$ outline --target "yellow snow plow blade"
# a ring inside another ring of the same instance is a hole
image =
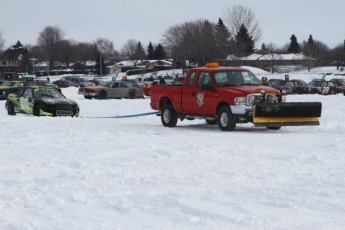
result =
[[[291,102],[289,103],[278,103],[274,104],[264,103],[258,103],[255,107],[253,113],[253,121],[254,125],[259,127],[262,126],[298,126],[319,125],[319,117],[321,117],[322,104],[319,102]]]

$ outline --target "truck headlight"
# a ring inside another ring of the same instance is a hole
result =
[[[237,105],[246,105],[246,97],[236,97],[234,100],[234,104]]]

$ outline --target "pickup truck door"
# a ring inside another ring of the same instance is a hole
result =
[[[192,114],[194,110],[193,106],[195,106],[196,101],[195,96],[194,81],[196,74],[196,72],[191,72],[188,79],[186,79],[187,81],[185,85],[183,86],[182,91],[182,108],[184,112],[188,114]]]
[[[217,95],[215,85],[209,73],[207,72],[199,72],[197,79],[194,83],[194,87],[191,87],[188,92],[186,86],[183,95],[183,101],[182,103],[184,111],[188,114],[201,115],[206,115],[215,116],[215,107]],[[208,84],[208,85],[213,87],[213,90],[203,90],[202,87],[204,84]]]

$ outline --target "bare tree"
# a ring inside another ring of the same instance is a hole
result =
[[[187,41],[191,41],[190,40],[183,39],[187,33],[184,29],[185,26],[188,26],[188,23],[183,24],[185,25],[181,24],[176,25],[168,28],[163,35],[163,43],[167,50],[173,60],[173,68],[182,68],[185,72],[186,60],[186,56],[187,50],[183,48],[189,48],[182,45],[182,44]]]
[[[97,46],[93,43],[87,42],[81,42],[76,44],[76,60],[80,61],[85,67],[88,61],[95,61],[98,54]]]
[[[0,33],[0,54],[2,52],[5,44],[5,40],[4,39],[1,30]]]
[[[342,44],[338,44],[330,53],[330,60],[332,60],[332,64],[333,64],[337,66],[337,68],[338,70],[340,66],[345,66],[345,56],[344,45]]]
[[[232,36],[236,35],[240,29],[241,25],[242,25],[247,29],[250,36],[251,36],[255,43],[258,43],[260,40],[262,35],[261,30],[257,21],[256,22],[255,13],[248,7],[243,6],[241,5],[237,5],[239,6],[234,6],[225,10],[223,18],[224,18],[225,24],[227,24],[229,31],[230,32]]]
[[[41,51],[43,56],[49,63],[49,70],[52,70],[54,67],[54,63],[57,59],[59,42],[64,39],[63,38],[65,34],[65,33],[60,27],[56,26],[46,26],[39,34],[39,36],[37,40],[37,44],[41,47]]]
[[[279,64],[279,60],[283,59],[282,58],[280,54],[278,53],[278,49],[274,43],[270,43],[265,46],[268,53],[262,58],[267,61],[269,68],[270,66],[271,72],[273,75],[274,66],[278,64]]]
[[[58,44],[59,51],[58,56],[58,60],[66,64],[66,67],[69,68],[71,63],[72,62],[77,60],[76,57],[76,41],[72,40],[61,40]]]
[[[186,60],[190,61],[195,62],[200,66],[204,66],[207,62],[216,60],[220,56],[222,56],[220,50],[217,45],[216,35],[217,35],[215,22],[214,24],[206,20],[200,19],[195,21],[177,25],[170,27],[163,35],[164,39],[163,42],[166,48],[168,53],[173,57],[174,68],[178,68],[180,67],[186,70]]]
[[[124,58],[130,60],[133,64],[135,66],[137,65],[138,61],[136,58],[136,52],[137,46],[139,41],[138,41],[134,39],[129,39],[123,46],[121,50],[122,56],[126,57]]]
[[[101,52],[102,56],[103,57],[105,61],[108,61],[110,59],[115,59],[115,52],[113,43],[110,39],[106,38],[104,38],[98,37],[94,42],[94,43],[97,47],[97,49]]]
[[[308,70],[309,73],[310,69],[317,65],[325,64],[324,61],[323,61],[329,49],[328,49],[327,45],[321,42],[316,40],[311,40],[313,41],[303,41],[302,46],[303,54],[304,54],[306,58],[306,62]]]

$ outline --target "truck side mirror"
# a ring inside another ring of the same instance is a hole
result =
[[[207,91],[213,91],[213,86],[207,85],[209,84],[206,84],[202,85],[201,89]]]

